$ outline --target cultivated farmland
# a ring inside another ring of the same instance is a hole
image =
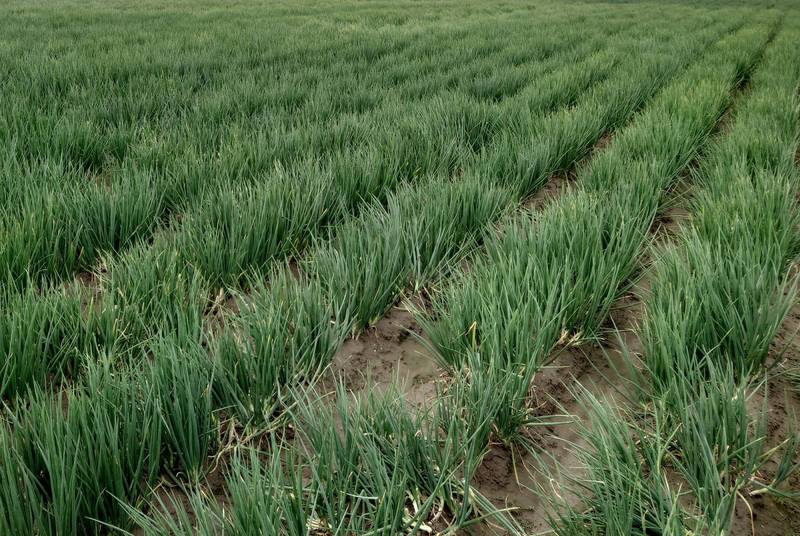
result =
[[[411,0],[273,1],[7,0],[0,10],[0,535],[455,535],[800,535],[800,339],[800,205],[800,5],[791,0],[690,2],[509,0],[504,2]]]

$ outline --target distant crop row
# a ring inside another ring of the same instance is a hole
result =
[[[148,237],[162,220],[174,212],[190,211],[188,225],[204,225],[199,219],[206,204],[246,202],[264,190],[295,187],[327,194],[329,206],[313,207],[329,221],[356,199],[382,195],[384,186],[430,173],[448,173],[463,165],[496,131],[525,125],[518,112],[528,103],[535,112],[548,88],[533,92],[525,86],[556,69],[599,53],[579,72],[589,77],[602,76],[604,67],[614,59],[602,53],[608,34],[619,32],[625,24],[611,19],[588,36],[555,19],[552,24],[564,26],[554,38],[530,43],[519,27],[512,35],[517,48],[535,60],[524,61],[518,84],[494,98],[482,99],[449,84],[447,71],[435,70],[430,84],[443,91],[409,102],[401,96],[395,97],[368,79],[358,81],[382,101],[364,111],[339,110],[330,117],[315,108],[315,99],[300,99],[304,112],[263,101],[252,114],[239,111],[237,95],[267,95],[277,92],[272,75],[263,80],[265,92],[254,84],[241,89],[231,84],[205,87],[186,104],[172,103],[162,119],[94,120],[66,115],[63,108],[47,111],[26,102],[33,97],[12,90],[14,96],[24,95],[26,105],[4,104],[9,138],[3,184],[6,199],[0,225],[8,238],[0,252],[0,268],[19,281],[71,277],[76,271],[92,269],[103,253],[119,252],[139,239]],[[448,43],[448,51],[469,56],[469,62],[442,52],[435,57],[438,64],[452,72],[456,80],[476,79],[473,71],[485,56],[495,71],[511,77],[495,42],[481,50],[481,37],[472,34]],[[91,86],[81,98],[46,94],[37,98],[59,102],[68,110],[75,107],[83,114],[149,98],[163,106],[172,98],[158,88],[119,95],[112,92],[118,85],[107,89]],[[131,149],[116,152],[106,147],[113,135],[100,131],[82,135],[76,131],[59,135],[58,128],[79,129],[110,124],[128,136],[145,139],[130,141]],[[322,90],[351,103],[355,98],[351,89],[337,89],[323,67],[308,68]],[[202,94],[223,92],[226,115],[216,121]],[[128,86],[174,78],[167,69],[124,81]],[[84,139],[98,153],[86,164],[86,148],[50,147],[55,139],[74,145]],[[413,47],[394,61],[417,68],[412,59],[420,52]],[[43,81],[63,75],[64,67],[53,66],[51,72],[38,73]],[[222,274],[228,280],[240,276],[235,265]],[[341,59],[327,67],[347,67],[353,60]],[[417,79],[393,82],[393,92]],[[391,80],[391,72],[369,70]],[[346,71],[347,80],[357,79],[352,71]],[[333,202],[345,198],[344,208]],[[159,151],[154,155],[135,151]]]

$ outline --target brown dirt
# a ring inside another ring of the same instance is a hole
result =
[[[102,305],[101,301],[102,295],[102,275],[104,272],[99,273],[89,272],[80,272],[75,275],[74,280],[65,282],[64,287],[67,290],[77,290],[81,297],[82,312],[84,316],[88,316],[90,311],[99,314],[102,310]]]
[[[526,209],[532,211],[540,210],[553,201],[564,194],[567,188],[574,184],[575,179],[573,171],[567,171],[558,173],[552,176],[535,194],[524,201],[522,206]]]
[[[532,388],[532,404],[535,414],[544,418],[554,415],[568,415],[573,422],[544,426],[535,430],[533,438],[544,459],[547,470],[554,471],[557,465],[569,471],[572,477],[580,476],[581,468],[572,446],[583,444],[574,422],[587,418],[586,409],[576,400],[573,391],[578,382],[596,397],[620,398],[620,394],[615,392],[624,382],[621,376],[623,358],[621,341],[614,335],[605,340],[586,343],[579,346],[561,349],[553,362],[535,377]],[[516,454],[516,460],[503,447],[494,447],[483,464],[491,463],[486,472],[478,472],[476,486],[499,506],[506,504],[519,508],[514,515],[527,533],[536,534],[550,530],[545,508],[534,490],[538,489],[560,494],[575,506],[579,500],[566,494],[559,481],[552,481],[533,469],[537,463],[531,456]],[[637,315],[633,306],[633,295],[625,297],[614,311],[607,326],[609,330],[615,326],[622,331],[622,342],[628,337],[624,335],[632,330]],[[504,473],[496,470],[498,458],[508,465]],[[484,478],[488,472],[492,478]],[[498,482],[502,475],[504,481]]]
[[[392,382],[396,380],[407,400],[417,405],[421,405],[434,397],[436,393],[436,383],[442,375],[432,354],[419,338],[421,331],[412,314],[403,306],[395,306],[373,327],[356,337],[348,339],[334,357],[331,367],[332,373],[343,380],[349,390],[356,393],[367,389],[384,388]]]
[[[192,524],[197,519],[192,508],[192,500],[186,490],[179,486],[165,482],[162,482],[154,491],[154,497],[151,498],[145,513],[152,516],[162,515],[178,519],[184,515]],[[216,475],[212,474],[208,478],[215,479],[203,487],[205,497],[216,501],[219,505],[227,508],[231,506],[225,491],[224,477],[220,474]],[[144,528],[136,526],[131,533],[135,536],[144,536]]]
[[[620,300],[612,314],[607,327],[616,326],[620,335],[613,334],[601,341],[563,350],[551,365],[543,370],[534,380],[532,404],[537,414],[544,416],[565,413],[578,420],[586,417],[586,412],[574,398],[570,389],[578,382],[596,396],[620,398],[624,392],[623,347],[636,354],[641,354],[641,346],[636,335],[637,324],[644,308],[638,297],[649,284],[645,276],[631,292]],[[557,482],[551,482],[532,469],[536,463],[530,456],[512,453],[501,445],[492,446],[473,484],[497,506],[517,507],[514,515],[527,532],[534,535],[550,530],[543,505],[534,490],[539,489],[563,493]],[[774,345],[774,354],[783,358],[769,384],[768,446],[776,446],[786,438],[794,415],[800,416],[800,394],[797,387],[782,372],[793,367],[800,367],[800,337],[795,337],[800,330],[800,303],[787,316]],[[792,499],[778,499],[768,495],[756,495],[737,502],[731,535],[781,536],[800,533],[800,502]],[[546,464],[550,470],[557,463],[572,472],[571,476],[579,476],[581,469],[570,444],[581,445],[574,423],[539,428],[535,439],[541,451],[553,459]],[[761,477],[765,481],[769,481],[780,456],[779,452],[773,455]],[[800,475],[796,475],[784,486],[791,490],[800,490]],[[800,453],[796,453],[795,463],[800,462]],[[568,501],[577,504],[577,499],[567,497]]]
[[[178,520],[181,515],[186,515],[191,522],[195,522],[195,517],[192,512],[191,504],[189,496],[179,488],[161,486],[154,490],[153,496],[148,504],[147,514],[152,516],[157,515],[165,515]],[[145,532],[142,527],[137,526],[132,531],[133,536],[144,536]]]
[[[93,272],[78,272],[75,277],[75,282],[80,285],[95,292],[99,292],[100,282],[98,275]]]
[[[787,372],[800,370],[800,303],[796,303],[786,316],[771,346],[771,358],[767,365],[775,366],[767,386],[768,408],[767,430],[768,434],[768,448],[781,444],[788,436],[800,415],[800,386],[794,379],[787,377]],[[734,534],[752,534],[754,526],[756,535],[775,536],[789,534],[800,534],[800,499],[778,499],[766,496],[748,497],[753,513],[752,524],[749,508],[741,500],[737,506],[734,522]],[[782,452],[776,452],[771,457],[761,478],[769,482]],[[783,487],[796,492],[800,490],[800,474],[794,474]],[[760,407],[764,397],[760,395],[754,397],[754,406]],[[800,453],[795,453],[794,463],[800,463]]]
[[[394,308],[373,328],[354,338],[348,339],[334,358],[331,369],[334,374],[342,379],[349,390],[355,393],[368,389],[382,389],[396,380],[410,403],[420,405],[433,399],[443,375],[429,349],[420,340],[420,330],[411,313],[403,305]],[[599,396],[612,394],[614,372],[607,357],[611,353],[619,353],[616,344],[586,344],[580,347],[566,348],[535,378],[532,403],[537,413],[544,417],[565,411],[579,419],[586,415],[569,392],[573,377]],[[497,444],[491,446],[472,484],[498,507],[514,507],[513,517],[528,531],[539,532],[549,529],[544,509],[535,490],[551,485],[534,468],[536,464],[530,455],[518,450],[513,452],[503,445]],[[536,439],[544,451],[565,467],[577,468],[578,463],[567,443],[579,440],[573,425],[553,425],[539,430]],[[627,323],[636,317],[628,303],[623,303],[614,312],[615,324],[624,330]],[[500,529],[487,526],[472,530],[471,534],[490,534]]]
[[[527,533],[535,534],[550,531],[545,508],[537,491],[546,490],[563,493],[557,482],[552,482],[535,468],[540,462],[531,455],[518,449],[513,451],[501,444],[493,444],[490,448],[475,476],[472,484],[499,508],[513,508],[512,515]],[[615,375],[608,358],[609,353],[619,353],[615,346],[592,343],[561,349],[551,363],[535,376],[531,390],[531,405],[535,415],[545,418],[560,414],[572,416],[568,420],[581,420],[587,415],[570,390],[576,380],[596,395],[601,396],[610,395],[614,383],[607,380]],[[579,471],[579,463],[570,445],[581,443],[574,424],[557,424],[536,429],[532,435],[535,443],[548,458],[546,470],[552,470],[557,466]],[[586,156],[566,171],[554,174],[537,193],[523,203],[524,208],[531,211],[541,210],[574,186],[578,172],[600,152],[613,142],[614,132],[606,132],[595,144]],[[630,306],[638,301],[633,297],[625,297],[630,300],[615,310],[613,321],[609,323],[609,331],[615,324],[626,335],[629,331],[624,326],[637,315],[629,313]],[[478,535],[504,533],[490,524],[473,530]]]
[[[613,140],[614,136],[614,131],[609,131],[604,133],[594,146],[593,151],[590,157],[593,157],[597,153],[603,150],[611,144]]]

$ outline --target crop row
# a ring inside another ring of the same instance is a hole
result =
[[[611,530],[628,534],[646,534],[653,530],[683,533],[729,534],[733,530],[736,505],[766,493],[785,495],[782,485],[798,467],[792,464],[800,439],[789,427],[789,437],[771,438],[767,428],[767,369],[771,344],[789,308],[796,301],[796,278],[788,270],[798,253],[797,171],[794,163],[798,137],[797,92],[800,81],[800,63],[793,52],[800,28],[789,22],[766,51],[764,62],[754,73],[731,120],[732,126],[715,140],[693,175],[694,192],[688,204],[690,216],[676,241],[658,249],[650,275],[650,290],[643,297],[646,308],[640,331],[643,349],[642,363],[633,363],[633,406],[615,410],[612,404],[584,392],[591,425],[583,425],[581,432],[585,442],[579,454],[587,469],[580,508],[562,505],[557,517],[557,533],[566,535]]]

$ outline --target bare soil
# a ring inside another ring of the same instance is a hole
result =
[[[348,389],[355,393],[368,389],[382,389],[395,380],[402,389],[407,401],[419,406],[433,399],[436,394],[436,383],[442,374],[434,358],[421,340],[421,332],[413,316],[403,305],[392,308],[374,327],[360,334],[357,338],[348,339],[334,357],[331,367],[332,373],[343,381]]]

